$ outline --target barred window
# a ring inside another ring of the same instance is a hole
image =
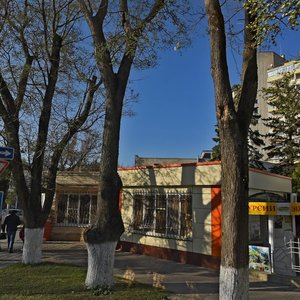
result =
[[[60,225],[88,225],[94,223],[95,219],[97,203],[97,194],[78,194],[72,193],[74,194],[61,194],[59,195],[57,211],[57,224]]]
[[[190,238],[192,235],[192,195],[189,193],[165,193],[149,191],[136,191],[133,195],[133,220],[132,225],[133,231],[149,235],[172,237],[179,238]]]

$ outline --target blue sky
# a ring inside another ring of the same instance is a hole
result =
[[[149,157],[172,157],[195,158],[205,149],[211,149],[214,145],[213,138],[215,134],[216,119],[215,114],[215,104],[212,78],[210,72],[210,54],[208,37],[197,37],[190,48],[178,52],[171,49],[162,53],[157,67],[143,71],[132,71],[131,76],[132,86],[139,95],[139,102],[132,107],[136,114],[132,117],[126,117],[122,119],[120,142],[119,164],[124,167],[134,165],[134,155]],[[267,51],[273,51],[279,54],[285,54],[287,59],[294,59],[300,56],[300,32],[289,32],[284,33],[278,40],[277,46],[271,47]],[[230,68],[231,84],[240,82],[237,67],[239,63],[238,57],[236,65],[232,52],[228,49],[228,64]]]

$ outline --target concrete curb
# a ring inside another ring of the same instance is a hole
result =
[[[249,279],[253,281],[257,280],[257,281],[274,283],[291,285],[291,286],[299,288],[300,286],[300,277],[296,277],[286,276],[274,274],[270,274],[263,272],[253,270],[249,270]]]

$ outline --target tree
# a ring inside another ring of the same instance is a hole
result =
[[[216,103],[216,112],[220,137],[222,164],[222,249],[220,275],[220,299],[248,299],[248,287],[249,283],[248,268],[248,205],[247,201],[248,195],[248,151],[247,147],[248,131],[254,108],[257,90],[257,63],[256,54],[259,43],[271,32],[275,38],[277,25],[287,16],[291,25],[296,25],[299,14],[299,7],[295,1],[259,1],[255,0],[243,1],[245,15],[244,30],[244,42],[242,64],[241,92],[237,107],[235,107],[231,91],[226,54],[226,35],[224,18],[219,1],[213,0],[204,0],[209,27],[211,56],[211,68],[214,84]],[[289,11],[291,7],[295,8],[294,12]],[[281,14],[281,18],[276,17]]]
[[[98,113],[97,106],[93,104],[93,99],[100,83],[97,79],[93,70],[84,78],[84,70],[90,67],[83,62],[91,60],[86,58],[77,43],[81,40],[78,21],[80,14],[78,9],[71,0],[65,0],[49,2],[43,0],[30,2],[31,1],[6,1],[5,11],[1,29],[0,88],[0,115],[3,122],[5,138],[7,145],[15,149],[15,157],[11,162],[11,167],[19,203],[24,211],[25,233],[26,237],[23,254],[23,262],[32,264],[40,262],[42,254],[43,229],[52,205],[55,188],[58,163],[65,146],[80,129],[93,111]],[[43,205],[41,201],[42,190],[45,194],[45,199]],[[82,55],[82,61],[76,54]]]
[[[260,169],[265,169],[261,160],[263,156],[259,151],[257,147],[264,145],[264,142],[261,135],[258,130],[254,130],[250,125],[248,133],[248,148],[249,162],[249,166]],[[220,144],[218,129],[216,129],[217,138],[212,139],[218,144],[213,147],[213,160],[221,160]],[[235,105],[235,109],[237,109],[238,103],[240,96],[240,85],[233,85],[232,88],[233,100]],[[251,125],[256,125],[258,121],[261,117],[257,114],[255,108],[253,114],[251,121]]]
[[[63,171],[79,169],[85,169],[89,170],[91,165],[98,165],[97,171],[99,168],[99,160],[100,156],[99,151],[101,144],[101,138],[99,133],[93,130],[88,130],[81,133],[76,134],[70,141],[66,146],[60,158],[58,167],[60,171]]]
[[[97,6],[95,1],[89,1],[79,0],[80,6],[90,29],[93,38],[95,58],[103,79],[105,90],[105,116],[100,165],[99,186],[96,223],[84,233],[84,239],[87,244],[88,254],[88,269],[85,283],[88,288],[106,285],[113,286],[113,277],[112,273],[113,267],[115,246],[124,229],[119,209],[119,195],[122,184],[117,172],[119,145],[120,123],[123,106],[123,101],[131,69],[134,66],[141,69],[155,65],[157,56],[154,45],[163,48],[167,45],[179,44],[183,46],[187,41],[185,26],[179,15],[183,16],[189,12],[188,1],[167,1],[159,0],[129,1],[125,0],[115,1],[102,0]]]
[[[300,163],[297,163],[295,166],[291,175],[292,179],[292,182],[293,192],[298,194],[299,196],[300,194]]]
[[[271,113],[269,118],[265,119],[265,125],[270,128],[270,132],[267,136],[268,140],[268,146],[265,147],[269,159],[274,159],[278,161],[280,165],[275,168],[282,174],[290,176],[292,173],[296,162],[299,162],[300,156],[300,133],[299,129],[300,123],[300,89],[293,82],[294,74],[286,73],[282,78],[271,83],[269,87],[264,90],[265,97],[267,102],[271,108]]]
[[[255,33],[251,28],[245,26],[243,62],[240,98],[236,109],[234,104],[229,77],[226,56],[226,38],[224,24],[224,20],[219,2],[206,0],[205,5],[208,21],[210,38],[211,58],[211,66],[215,92],[218,126],[220,137],[222,164],[222,250],[220,274],[220,299],[247,299],[248,289],[248,204],[245,200],[248,196],[248,131],[255,103],[257,86],[257,71]],[[245,25],[250,24],[253,17],[246,9],[245,16]]]
[[[252,167],[260,169],[265,169],[261,160],[263,156],[259,151],[259,147],[263,146],[264,145],[264,141],[262,140],[262,136],[259,132],[259,131],[254,129],[253,126],[255,126],[261,117],[257,112],[257,110],[255,106],[254,108],[250,125],[248,131],[248,149],[249,163],[249,167]],[[233,99],[236,111],[238,108],[238,106],[241,95],[241,86],[238,84],[232,86],[233,98]]]

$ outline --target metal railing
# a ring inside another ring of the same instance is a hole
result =
[[[288,243],[287,241],[287,246],[291,255],[292,270],[296,272],[300,272],[300,238],[296,238],[292,240],[291,239]]]

